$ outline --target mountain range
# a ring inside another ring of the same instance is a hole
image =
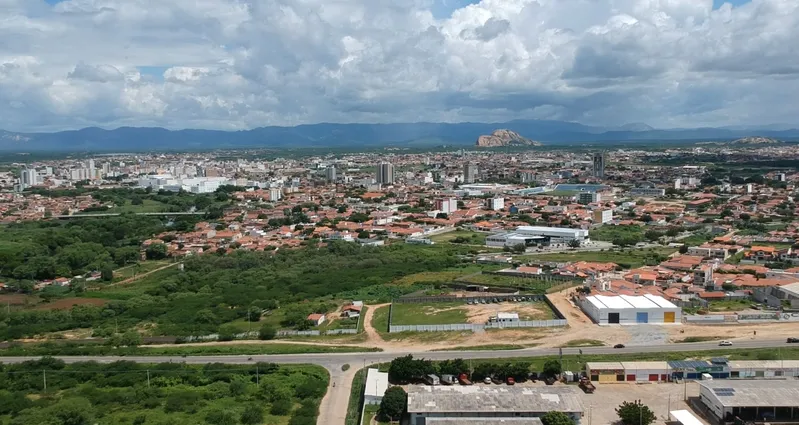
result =
[[[754,135],[784,140],[799,139],[799,129],[781,126],[675,129],[656,129],[644,123],[633,123],[618,127],[595,127],[572,122],[545,120],[516,120],[502,123],[410,123],[384,124],[343,124],[323,123],[286,127],[270,126],[241,131],[201,130],[196,129],[170,130],[163,128],[125,127],[109,130],[94,127],[49,133],[17,133],[0,130],[0,151],[26,152],[43,151],[144,151],[187,150],[263,147],[285,148],[290,147],[373,147],[390,146],[423,147],[441,145],[473,145],[478,137],[500,128],[509,130],[548,145],[572,143],[655,141],[676,141],[680,140],[709,141],[733,140]]]

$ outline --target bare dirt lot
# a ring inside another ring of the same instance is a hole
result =
[[[20,294],[4,294],[0,296],[0,304],[11,305],[16,305],[35,304],[37,301],[36,297]]]
[[[483,324],[499,312],[508,313],[518,313],[520,320],[549,320],[554,318],[554,314],[548,306],[542,302],[519,302],[517,303],[479,304],[463,306],[467,310],[468,323]]]
[[[595,394],[583,394],[583,401],[586,411],[582,423],[590,425],[602,425],[616,423],[619,419],[615,409],[623,402],[639,399],[653,411],[657,418],[654,424],[663,425],[667,423],[669,410],[687,410],[691,412],[701,420],[703,419],[687,405],[684,400],[685,394],[689,397],[699,397],[699,385],[693,381],[686,384],[666,383],[650,384],[646,383],[642,384],[623,383],[599,384],[595,383],[596,389]]]

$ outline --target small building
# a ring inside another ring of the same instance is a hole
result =
[[[759,378],[786,378],[799,377],[799,360],[750,360],[744,361],[730,360],[728,364],[730,378],[740,378],[744,379]]]
[[[700,383],[700,400],[707,408],[718,424],[733,422],[736,417],[745,421],[788,422],[799,420],[799,381],[793,380],[731,380],[715,381],[704,381]]]
[[[621,362],[624,369],[625,379],[628,382],[666,382],[670,381],[671,369],[667,361],[649,361],[647,362]]]
[[[408,391],[408,410],[411,425],[487,424],[492,425],[506,423],[533,425],[530,421],[515,422],[523,419],[538,418],[551,411],[559,411],[565,413],[578,423],[583,415],[584,409],[580,392],[575,386],[549,386],[533,387],[485,386],[476,385],[472,386],[409,386]]]
[[[590,379],[591,381],[598,382],[625,382],[625,375],[624,366],[619,362],[586,362],[586,374]]]
[[[379,405],[383,397],[389,386],[388,373],[378,371],[378,369],[370,368],[367,372],[364,393],[364,403],[368,405]]]
[[[671,369],[672,380],[681,379],[700,380],[703,373],[716,374],[722,372],[723,367],[719,366],[715,367],[709,362],[705,361],[691,360],[685,361],[667,361]]]
[[[342,316],[349,318],[356,318],[360,317],[362,306],[350,305],[349,305],[342,308]]]
[[[498,312],[496,316],[490,318],[488,321],[498,323],[506,323],[519,322],[519,317],[518,313],[506,312]]]
[[[646,324],[679,324],[682,320],[682,309],[664,298],[656,295],[646,294],[642,296],[631,296],[627,295],[611,296],[598,295],[585,297],[581,304],[583,311],[596,323],[600,325],[619,324],[627,325]]]
[[[313,313],[308,316],[307,319],[309,321],[315,326],[319,326],[325,322],[326,318],[324,314]]]

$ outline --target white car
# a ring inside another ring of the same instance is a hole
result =
[[[721,346],[731,346],[734,344],[730,341],[729,341],[723,340],[725,341],[720,341],[718,345]]]

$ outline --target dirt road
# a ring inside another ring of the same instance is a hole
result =
[[[316,425],[345,424],[350,394],[354,377],[361,365],[351,365],[350,369],[345,372],[339,370],[329,370],[330,374],[330,385],[320,404],[318,420]]]

